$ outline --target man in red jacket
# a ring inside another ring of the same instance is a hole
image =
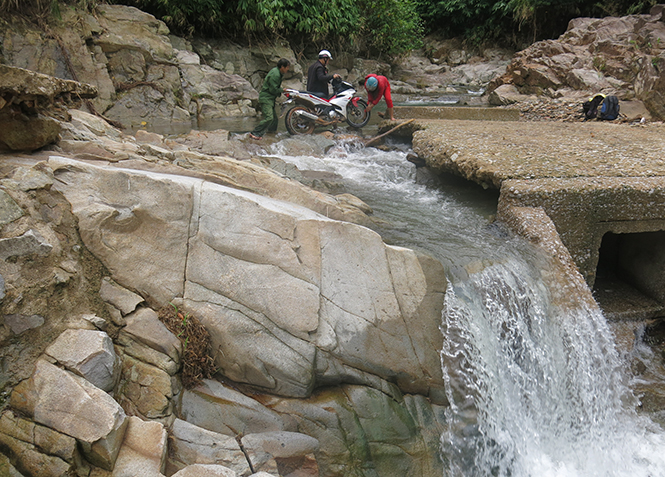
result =
[[[368,93],[368,105],[365,111],[368,112],[379,102],[382,96],[384,97],[387,105],[386,115],[393,121],[395,120],[393,112],[393,103],[391,98],[390,85],[388,80],[385,76],[370,74],[365,77],[364,86]],[[378,116],[383,116],[380,112]]]

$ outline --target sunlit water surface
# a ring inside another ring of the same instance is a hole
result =
[[[634,411],[637,403],[625,383],[625,364],[619,360],[608,325],[600,312],[581,305],[574,311],[560,309],[551,297],[551,290],[565,284],[549,282],[548,262],[536,249],[492,222],[498,194],[456,180],[437,187],[417,184],[415,167],[405,159],[406,151],[384,152],[349,142],[337,144],[324,158],[287,156],[279,141],[265,151],[296,165],[299,169],[329,171],[342,175],[345,188],[374,208],[374,216],[387,223],[378,230],[388,243],[417,249],[436,257],[444,264],[449,282],[441,326],[443,334],[442,369],[451,405],[447,413],[447,429],[441,437],[441,450],[447,476],[665,476],[665,441],[662,429]]]

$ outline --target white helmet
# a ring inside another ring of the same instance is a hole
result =
[[[321,50],[319,53],[319,59],[324,58],[328,58],[332,61],[332,57],[329,51],[327,50]]]

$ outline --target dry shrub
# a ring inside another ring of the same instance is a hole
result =
[[[161,308],[158,313],[159,318],[172,333],[178,337],[183,346],[182,363],[182,381],[185,388],[190,389],[199,384],[203,378],[211,378],[216,371],[211,353],[211,347],[210,336],[206,328],[201,324],[197,318],[170,304]]]
[[[50,14],[56,3],[54,0],[0,0],[0,13],[6,14],[7,13],[17,14],[26,16],[30,18],[44,18]]]
[[[0,14],[5,15],[18,15],[32,21],[41,22],[45,22],[53,17],[60,18],[60,4],[71,4],[83,9],[91,11],[97,6],[99,0],[0,0]]]

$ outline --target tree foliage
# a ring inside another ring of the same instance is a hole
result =
[[[498,42],[504,45],[521,47],[537,40],[556,37],[565,31],[568,23],[572,18],[583,16],[595,17],[614,16],[647,12],[658,0],[631,1],[627,0],[417,0],[419,13],[425,22],[426,32],[436,32],[446,36],[462,37],[474,43]]]
[[[572,18],[580,16],[614,16],[646,12],[659,0],[364,0],[100,0],[109,2],[136,6],[164,21],[175,34],[186,36],[231,37],[253,41],[273,41],[280,38],[287,40],[296,51],[324,48],[387,59],[394,58],[420,45],[424,33],[436,33],[444,37],[458,37],[475,44],[498,44],[504,46],[523,47],[537,40],[559,36]],[[91,9],[99,0],[0,0],[0,14],[19,14],[41,20],[58,12],[60,3],[71,3]]]
[[[174,33],[186,35],[228,36],[241,37],[252,40],[272,40],[283,37],[294,45],[312,44],[322,46],[335,45],[339,48],[350,48],[357,51],[362,48],[390,56],[397,55],[418,46],[422,36],[421,21],[416,9],[416,0],[328,0],[324,2],[317,0],[119,0],[115,2],[132,5],[151,13],[165,22]]]

